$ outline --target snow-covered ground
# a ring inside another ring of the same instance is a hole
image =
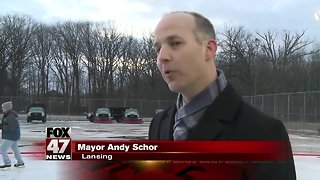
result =
[[[45,127],[72,127],[72,139],[79,140],[104,140],[147,139],[149,123],[148,121],[143,124],[103,124],[91,123],[87,121],[49,121],[45,124],[43,124],[39,121],[35,121],[31,123],[26,123],[26,120],[21,119],[20,124],[22,133],[22,137],[19,143],[20,149],[26,165],[24,168],[17,168],[11,167],[11,170],[4,170],[0,171],[0,179],[7,180],[45,179],[52,180],[59,179],[59,168],[63,162],[53,161],[35,160],[44,155],[33,155],[27,153],[34,150],[33,142],[45,141]],[[308,156],[308,154],[320,154],[320,136],[312,136],[290,135],[289,134],[292,145],[294,156],[298,180],[320,180],[320,156]],[[14,158],[12,154],[9,155],[14,163]],[[0,163],[2,163],[2,159],[0,155]]]

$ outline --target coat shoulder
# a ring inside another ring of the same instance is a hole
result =
[[[275,140],[283,139],[287,139],[287,134],[286,129],[283,123],[283,122],[264,113],[250,105],[246,103],[243,103],[243,105],[241,109],[237,118],[238,123],[243,125],[239,125],[246,129],[246,130],[249,135],[251,134],[256,136],[256,138]]]
[[[175,105],[172,105],[168,107],[168,108],[161,112],[155,115],[152,119],[150,123],[149,130],[148,139],[151,140],[157,140],[159,139],[159,135],[161,127],[161,122],[164,121],[169,120],[168,117],[169,119],[171,115],[175,109]]]

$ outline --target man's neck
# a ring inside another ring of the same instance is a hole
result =
[[[189,91],[181,92],[183,99],[183,103],[186,104],[190,102],[192,98],[198,94],[206,88],[217,79],[217,70],[215,69],[214,71],[209,73],[201,79],[203,81],[199,80],[198,84],[192,85],[194,87],[191,87]]]

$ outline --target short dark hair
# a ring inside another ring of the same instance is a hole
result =
[[[202,39],[208,37],[213,39],[216,40],[216,36],[215,31],[213,25],[210,21],[210,20],[205,17],[204,16],[200,14],[195,12],[183,11],[175,11],[168,14],[183,13],[188,14],[194,17],[196,26],[195,33],[195,35],[197,39],[197,41],[201,42]],[[207,37],[203,37],[203,35],[205,36]]]

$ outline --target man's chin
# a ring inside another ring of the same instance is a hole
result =
[[[168,85],[169,89],[173,92],[180,93],[180,89],[182,88],[178,88],[180,87],[173,83],[168,83]]]

